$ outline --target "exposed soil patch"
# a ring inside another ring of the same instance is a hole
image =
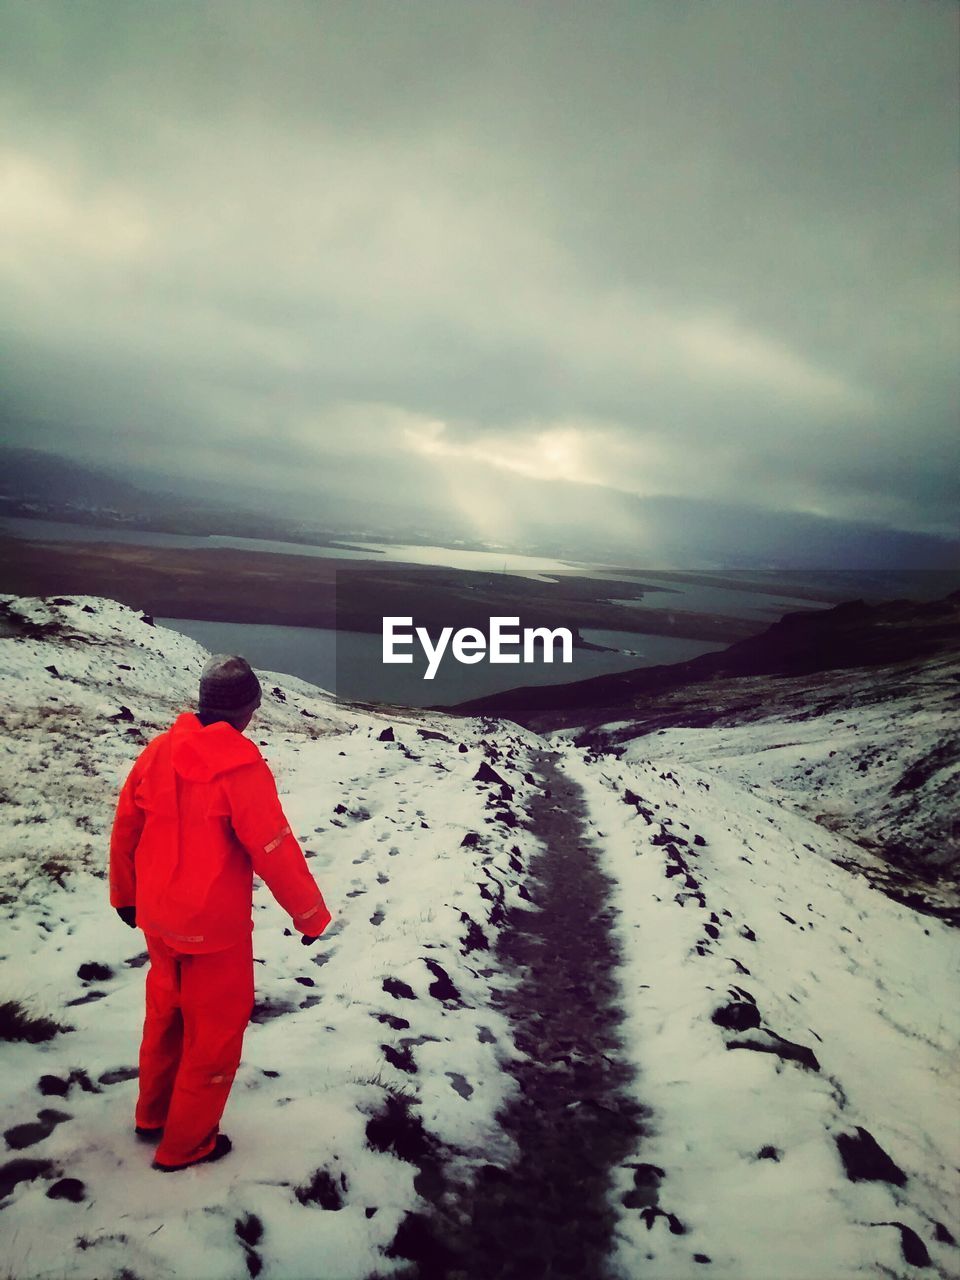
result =
[[[642,1127],[642,1110],[626,1090],[634,1072],[622,1051],[618,1028],[621,1018],[616,977],[620,954],[611,933],[610,880],[597,867],[597,853],[586,832],[582,791],[556,768],[556,753],[543,752],[536,767],[544,788],[529,809],[535,832],[545,841],[546,851],[532,861],[530,889],[539,911],[507,911],[507,926],[499,935],[495,954],[502,969],[521,978],[515,991],[499,991],[496,1002],[512,1020],[517,1046],[530,1057],[512,1068],[522,1095],[498,1117],[520,1153],[512,1167],[484,1166],[465,1204],[449,1193],[437,1199],[433,1239],[443,1239],[446,1257],[421,1258],[418,1275],[444,1275],[453,1280],[587,1276],[602,1280],[616,1216],[608,1203],[611,1170],[635,1152]]]

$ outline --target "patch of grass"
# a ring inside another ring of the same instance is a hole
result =
[[[32,1014],[20,1001],[14,1000],[0,1001],[0,1041],[25,1041],[31,1043],[39,1043],[52,1039],[56,1034],[73,1029],[58,1023],[47,1016]]]
[[[61,859],[52,857],[40,864],[39,869],[47,878],[54,882],[61,888],[65,888],[64,877],[72,872],[73,868]]]

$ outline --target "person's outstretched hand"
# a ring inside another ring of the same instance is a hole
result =
[[[121,907],[116,908],[117,913],[123,922],[131,928],[137,928],[135,909],[134,905],[133,906]]]

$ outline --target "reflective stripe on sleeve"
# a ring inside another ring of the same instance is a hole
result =
[[[287,835],[291,834],[291,828],[287,824],[275,837],[263,846],[265,853],[270,853],[278,846]]]

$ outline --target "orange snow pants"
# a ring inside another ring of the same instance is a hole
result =
[[[137,1126],[164,1129],[155,1159],[162,1164],[193,1163],[211,1151],[240,1059],[244,1033],[252,1012],[254,999],[252,932],[236,945],[215,952],[196,954],[178,952],[157,935],[145,934],[150,961],[145,983],[146,1009],[139,1059],[139,1094],[134,1117]]]

